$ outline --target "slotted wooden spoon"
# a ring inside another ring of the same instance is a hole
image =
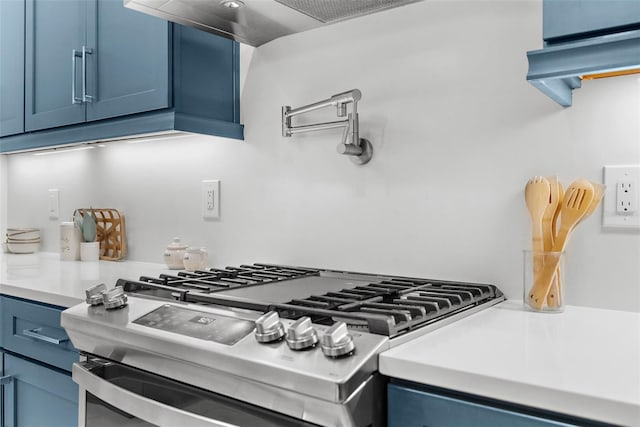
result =
[[[558,253],[563,252],[566,246],[569,237],[572,231],[591,206],[595,195],[595,191],[593,186],[588,180],[578,180],[571,184],[567,190],[561,207],[560,228],[556,239],[552,247],[552,251]],[[536,309],[541,309],[545,302],[548,294],[559,263],[559,258],[553,258],[546,261],[541,271],[536,275],[533,287],[529,293],[529,304]]]
[[[582,218],[579,221],[579,223],[583,221],[591,215],[595,210],[601,201],[604,195],[606,189],[606,185],[592,181],[590,181],[594,189],[594,196],[592,201],[589,207]]]
[[[562,306],[562,299],[563,295],[562,290],[562,284],[560,280],[561,275],[559,273],[560,266],[558,268],[557,273],[553,280],[549,293],[547,296],[547,306],[552,307]],[[594,189],[594,197],[588,209],[578,222],[579,225],[581,223],[593,213],[603,198],[605,192],[606,186],[600,183],[590,181]],[[562,190],[561,184],[559,188],[561,192]],[[559,214],[560,209],[556,210]]]

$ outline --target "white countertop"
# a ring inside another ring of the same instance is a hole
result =
[[[628,312],[569,306],[563,313],[537,313],[524,310],[521,302],[508,301],[427,334],[383,353],[380,358],[380,371],[388,376],[553,411],[606,422],[630,426],[640,426],[640,314]]]
[[[90,287],[103,282],[108,288],[113,287],[119,278],[131,279],[136,280],[142,275],[156,276],[162,273],[176,274],[175,270],[171,271],[163,264],[123,261],[119,262],[111,261],[84,262],[78,261],[60,261],[59,253],[40,253],[31,254],[14,254],[0,253],[0,294],[4,294],[47,303],[64,307],[69,307],[85,300],[85,290]]]
[[[388,376],[596,420],[625,425],[640,426],[640,314],[636,313],[569,306],[563,314],[534,313],[523,309],[520,302],[508,301],[436,330],[385,352],[380,357],[380,371]],[[126,261],[120,262],[102,261],[96,262],[60,261],[58,253],[41,253],[22,255],[0,253],[0,293],[61,306],[69,307],[85,300],[85,289],[99,283],[112,287],[118,278],[138,279],[141,275],[157,276],[163,273],[176,274],[163,264]]]

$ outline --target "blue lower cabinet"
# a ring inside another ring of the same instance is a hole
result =
[[[4,426],[4,411],[3,407],[4,397],[4,382],[8,382],[8,378],[5,378],[4,373],[4,353],[0,348],[0,426]]]
[[[0,427],[70,427],[77,426],[78,418],[78,388],[71,378],[72,364],[79,359],[77,350],[73,347],[60,323],[60,314],[63,308],[24,299],[0,295],[0,384],[0,409]]]
[[[572,425],[522,413],[451,397],[433,392],[429,392],[391,383],[388,387],[388,427],[458,427],[463,426],[486,427],[526,427],[549,426],[568,426]]]
[[[3,427],[25,427],[30,426],[37,427],[41,426],[54,427],[70,427],[77,426],[78,418],[78,388],[68,373],[52,369],[22,358],[8,354],[4,354],[4,378],[10,377],[10,382],[3,386]]]

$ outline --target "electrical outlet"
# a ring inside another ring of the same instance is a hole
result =
[[[202,216],[206,219],[218,219],[220,216],[220,180],[202,180],[201,185]]]
[[[637,210],[637,193],[632,181],[620,181],[616,183],[616,211],[618,214],[631,215]]]
[[[50,219],[59,219],[59,189],[48,189],[48,214]]]
[[[638,207],[640,180],[640,165],[631,165],[627,166],[604,166],[604,182],[606,189],[603,204],[603,227],[612,228],[619,228],[640,229],[640,215]]]

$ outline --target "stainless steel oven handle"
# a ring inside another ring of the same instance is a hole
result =
[[[81,388],[109,404],[129,414],[154,425],[172,427],[179,426],[202,427],[238,427],[234,425],[181,410],[139,395],[117,386],[94,374],[81,363],[73,363],[72,378]]]

